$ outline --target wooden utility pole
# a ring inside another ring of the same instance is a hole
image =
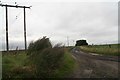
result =
[[[25,10],[25,6],[24,8],[24,36],[25,46],[25,50],[27,50],[27,46],[26,33],[26,21]]]
[[[25,50],[27,50],[27,46],[26,33],[26,18],[25,14],[26,16],[25,12],[25,8],[31,8],[29,7],[23,6],[13,5],[9,5],[5,4],[7,5],[3,4],[0,4],[0,6],[7,8],[6,9],[6,48],[8,52],[9,50],[9,45],[8,32],[8,7],[22,8],[24,9],[24,38],[25,46]]]
[[[5,9],[6,7],[6,47],[7,51],[9,51],[9,47],[8,40],[8,10],[6,5]]]

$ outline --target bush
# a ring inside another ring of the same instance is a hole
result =
[[[36,73],[38,77],[52,77],[54,75],[54,71],[61,66],[64,54],[64,50],[61,48],[46,48],[48,49],[44,49],[41,54],[37,55],[35,59],[35,64],[37,69]]]
[[[63,61],[62,61],[64,57],[63,58],[65,51],[64,53],[64,48],[60,45],[62,44],[56,44],[53,48],[50,41],[49,42],[49,38],[43,37],[43,38],[36,41],[35,42],[31,42],[28,48],[28,53],[30,56],[29,58],[32,64],[34,64],[36,68],[35,75],[36,73],[36,78],[51,77],[53,76],[55,72],[54,71],[61,66],[60,63],[61,65]]]
[[[46,48],[52,48],[51,41],[50,43],[49,38],[43,37],[43,38],[38,40],[34,42],[32,41],[29,45],[28,49],[28,53],[26,54],[30,54],[29,55],[35,52],[36,51],[40,51]]]

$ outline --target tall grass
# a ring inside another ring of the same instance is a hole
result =
[[[15,55],[11,53],[7,53],[6,51],[6,53],[2,58],[2,79],[10,78],[14,79],[15,78],[23,79],[21,78],[35,78],[35,66],[32,64],[31,63],[33,62],[29,61],[29,57],[26,53],[25,51],[23,52],[24,51],[21,52],[19,54],[15,54]]]
[[[67,77],[74,69],[76,65],[75,61],[72,57],[70,52],[67,50],[66,51],[63,58],[63,63],[62,63],[60,68],[59,66],[59,68],[55,70],[55,75],[54,76],[58,78],[65,77]]]
[[[96,54],[109,55],[116,56],[120,56],[120,53],[118,49],[120,45],[116,44],[111,44],[109,45],[94,45],[84,46],[80,46],[81,50],[89,52],[98,53]]]
[[[25,72],[24,71],[22,68],[24,67],[27,56],[26,57],[25,51],[24,53],[16,54],[17,55],[9,54],[9,53],[4,55],[2,58],[2,77],[5,78],[15,78],[17,76],[22,77]]]

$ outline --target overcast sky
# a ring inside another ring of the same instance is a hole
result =
[[[33,40],[36,40],[45,36],[49,37],[53,44],[58,43],[62,43],[66,45],[67,45],[67,38],[68,36],[70,46],[71,45],[74,45],[76,40],[82,39],[86,39],[89,44],[100,44],[117,43],[118,39],[118,0],[97,0],[99,1],[91,0],[65,0],[38,0],[40,1],[35,0],[31,0],[27,1],[23,0],[1,0],[1,3],[6,4],[11,4],[15,5],[15,1],[19,5],[33,6],[32,7],[31,9],[26,9],[27,32],[27,41],[28,43]],[[8,13],[9,18],[8,16],[9,26],[9,42],[11,47],[14,48],[17,46],[19,46],[23,47],[24,45],[23,25],[23,9],[15,8],[9,8]],[[5,44],[5,8],[1,7],[0,8],[0,40],[1,38],[0,44]]]

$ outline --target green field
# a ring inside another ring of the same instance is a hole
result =
[[[30,62],[29,60],[28,62],[28,55],[25,55],[27,54],[23,51],[21,52],[20,52],[16,54],[11,54],[13,53],[8,54],[7,52],[4,52],[4,55],[2,57],[2,68],[3,66],[2,71],[2,77],[5,78],[36,78],[37,76],[35,73],[36,69],[35,68]],[[64,60],[62,64],[61,64],[62,66],[56,69],[54,73],[54,76],[52,77],[63,77],[68,75],[74,68],[75,63],[74,60],[71,55],[69,51],[70,50],[66,50],[66,54],[65,52],[63,59]]]
[[[120,56],[120,51],[119,50],[120,44],[108,44],[106,45],[92,45],[84,46],[80,46],[80,48],[82,51],[95,53],[105,55],[118,56]],[[110,46],[109,47],[109,45],[110,45]]]

